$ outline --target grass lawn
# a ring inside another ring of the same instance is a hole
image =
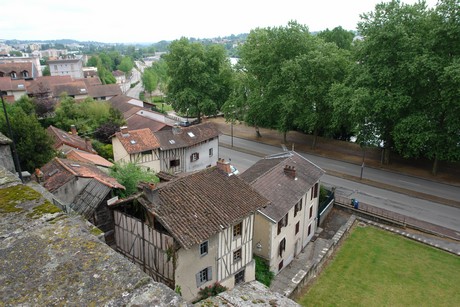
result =
[[[382,230],[368,226],[355,228],[332,260],[315,282],[297,301],[301,306],[460,306],[460,257],[439,250]]]

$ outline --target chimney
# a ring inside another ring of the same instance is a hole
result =
[[[230,175],[231,173],[230,163],[229,162],[225,162],[225,160],[219,158],[217,162],[217,168],[227,174]]]
[[[73,135],[77,135],[77,130],[75,125],[71,125],[70,129],[71,127],[71,134]]]
[[[160,203],[159,192],[157,183],[147,183],[143,184],[143,190],[144,194],[150,202],[156,205],[159,205]]]
[[[285,175],[293,179],[297,178],[296,177],[296,171],[294,166],[292,166],[286,165],[284,169],[284,173],[287,174]]]
[[[181,133],[182,131],[181,127],[176,124],[175,124],[172,129],[173,135],[176,135]]]
[[[125,137],[129,136],[128,127],[126,126],[122,126],[121,128],[120,126],[120,131],[123,137]]]
[[[89,137],[85,137],[85,144],[86,150],[92,152],[90,151],[94,151],[93,150],[90,138]]]

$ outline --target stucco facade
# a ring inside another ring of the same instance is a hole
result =
[[[58,76],[67,75],[71,76],[76,79],[84,78],[83,71],[83,64],[81,59],[61,59],[59,60],[49,60],[48,63],[50,70],[51,76]]]

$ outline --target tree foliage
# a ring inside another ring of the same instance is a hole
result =
[[[169,82],[167,91],[169,100],[176,111],[192,114],[196,115],[200,119],[202,114],[209,115],[216,114],[227,99],[230,93],[231,68],[223,47],[218,45],[204,46],[199,43],[190,43],[186,38],[182,38],[171,43],[170,48],[170,52],[163,57],[168,67]]]
[[[331,30],[327,29],[318,33],[318,37],[322,38],[323,40],[327,42],[334,43],[341,49],[351,50],[352,46],[352,43],[355,36],[355,33],[352,31],[347,31],[340,26]]]
[[[53,142],[39,122],[33,110],[30,106],[30,102],[23,100],[17,104],[11,105],[7,105],[7,113],[16,144],[16,148],[22,172],[23,171],[28,171],[32,173],[34,169],[42,166],[48,162],[54,155],[54,150],[52,146]],[[3,112],[1,112],[0,119],[0,131],[11,139],[13,139],[9,132],[7,125],[5,116]]]
[[[110,175],[116,179],[121,184],[127,189],[124,191],[119,191],[121,197],[126,197],[133,194],[137,191],[137,186],[140,182],[144,182],[155,183],[160,181],[157,176],[153,173],[144,169],[135,163],[131,162],[125,163],[116,162],[110,169]]]

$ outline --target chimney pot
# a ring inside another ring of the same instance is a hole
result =
[[[284,173],[289,177],[294,179],[296,176],[296,171],[294,166],[292,166],[286,165],[284,169]]]
[[[120,126],[120,131],[122,135],[123,136],[127,136],[129,135],[128,131],[128,127],[126,126],[122,126],[121,128]]]
[[[70,129],[71,127],[71,134],[73,135],[77,135],[77,130],[75,125],[71,125]]]

